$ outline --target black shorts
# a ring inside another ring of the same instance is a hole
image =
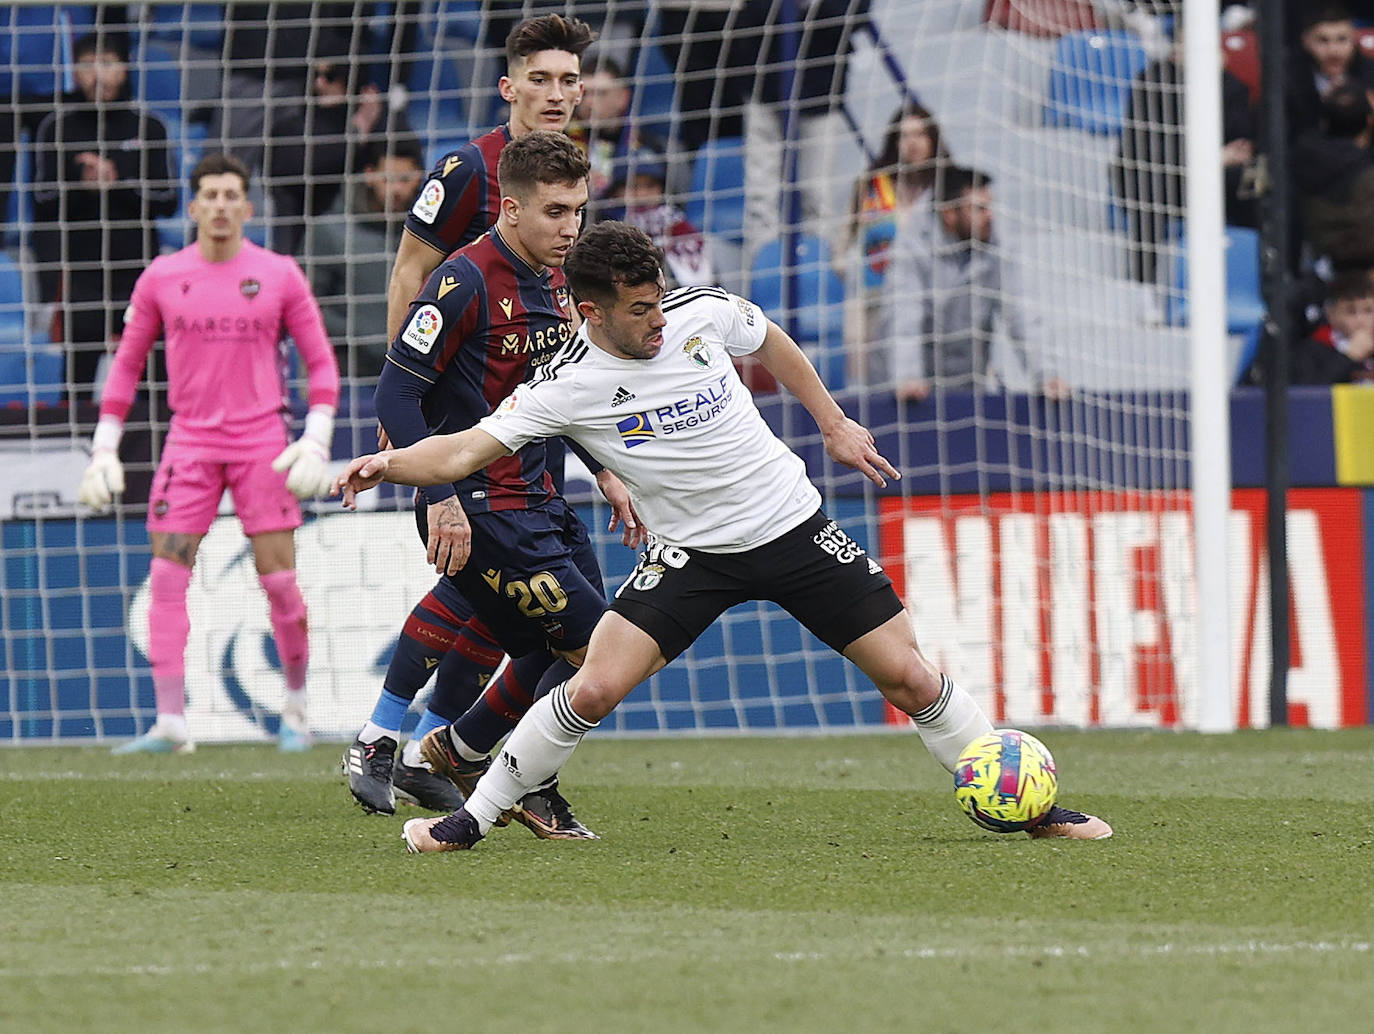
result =
[[[556,496],[547,503],[531,509],[469,514],[472,537],[471,556],[457,575],[443,576],[435,592],[447,605],[454,590],[466,599],[503,649],[513,657],[523,656],[545,646],[568,651],[585,646],[605,607],[601,572],[590,537],[582,521],[561,497]]]
[[[761,599],[777,603],[837,653],[904,610],[885,571],[820,510],[813,517],[773,541],[749,551],[727,554],[657,546],[646,552],[610,604],[610,608],[653,637],[665,658],[672,660],[694,642],[719,615],[736,604]]]

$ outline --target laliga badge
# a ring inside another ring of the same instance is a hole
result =
[[[417,219],[427,224],[433,224],[445,197],[445,189],[439,180],[435,179],[427,182],[414,203],[411,212]]]
[[[423,355],[429,354],[438,338],[443,325],[442,315],[434,305],[423,305],[414,313],[401,335],[401,340]]]

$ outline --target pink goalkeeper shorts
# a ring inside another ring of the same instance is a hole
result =
[[[165,449],[150,491],[146,526],[150,532],[204,535],[208,532],[217,513],[224,490],[229,488],[236,512],[247,536],[301,527],[302,517],[298,502],[285,485],[285,473],[271,470],[275,451],[228,462],[198,457],[194,450],[180,450],[171,445]]]

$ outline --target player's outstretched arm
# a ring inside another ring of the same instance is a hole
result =
[[[859,471],[881,488],[886,486],[886,478],[899,479],[901,474],[877,451],[873,436],[866,428],[846,416],[830,394],[807,357],[791,337],[770,320],[763,344],[755,353],[762,365],[799,400],[812,416],[821,432],[827,451],[834,460]]]
[[[471,428],[455,434],[431,436],[402,449],[390,450],[354,459],[334,482],[333,491],[342,493],[344,505],[352,510],[356,494],[375,486],[383,481],[420,487],[457,482],[509,454],[505,446],[489,433],[478,428]]]

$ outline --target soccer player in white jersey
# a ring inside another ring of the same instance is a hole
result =
[[[185,650],[189,632],[187,592],[197,552],[227,487],[253,552],[283,668],[286,692],[278,736],[282,750],[302,750],[310,745],[304,693],[309,649],[306,606],[295,577],[294,529],[303,523],[297,500],[323,494],[331,485],[328,462],[340,382],[337,362],[309,284],[293,258],[262,249],[244,237],[244,223],[252,215],[247,167],[228,154],[209,154],[192,171],[190,213],[198,231],[195,244],[155,259],[137,280],[102,401],[90,462],[80,483],[79,500],[99,512],[126,487],[118,452],[124,423],[149,352],[160,335],[165,339],[171,421],[148,503],[147,524],[151,546],[149,648],[158,717],[152,728],[114,752],[184,752],[194,749],[185,716]],[[287,399],[281,343],[289,334],[308,370],[309,410],[301,438],[287,445]]]
[[[641,230],[609,221],[590,227],[569,253],[564,269],[585,322],[578,334],[539,374],[472,429],[353,461],[336,483],[350,506],[356,492],[384,480],[415,486],[452,481],[537,438],[566,434],[621,477],[654,538],[596,627],[580,670],[532,706],[461,810],[443,818],[410,820],[402,833],[411,852],[462,850],[475,845],[514,801],[566,763],[579,741],[637,685],[679,655],[726,609],[745,600],[769,599],[783,606],[824,642],[859,666],[891,704],[911,716],[928,751],[951,773],[963,746],[992,727],[975,701],[922,655],[901,602],[881,566],[826,516],[801,460],[771,432],[733,369],[731,356],[753,354],[814,416],[830,456],[882,485],[899,474],[877,451],[871,433],[843,414],[796,343],[753,304],[716,288],[686,288],[665,295],[661,252]],[[1057,806],[1030,835],[1096,839],[1111,836],[1111,827],[1100,819]]]

